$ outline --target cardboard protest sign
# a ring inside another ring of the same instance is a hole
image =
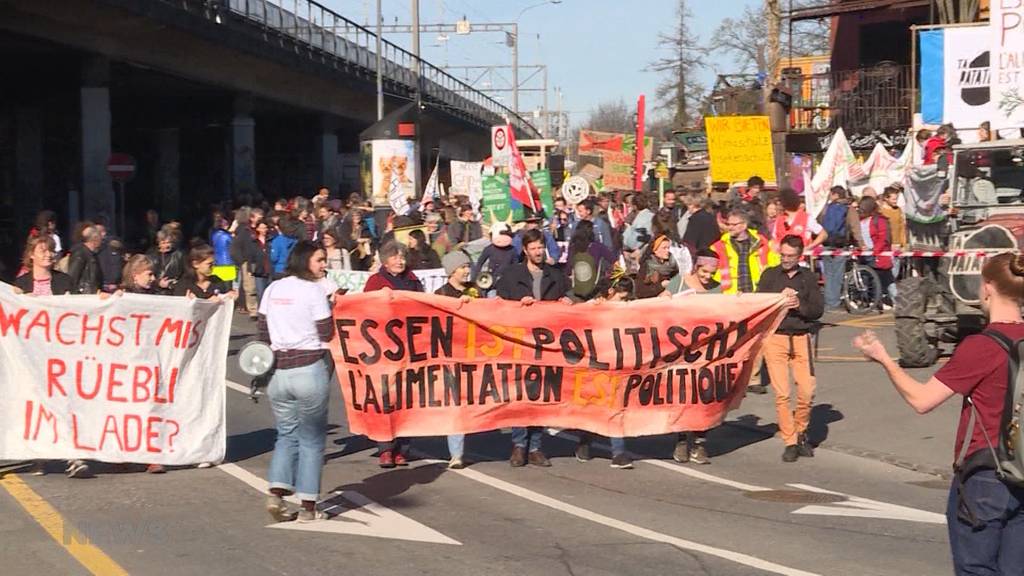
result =
[[[776,176],[769,120],[767,116],[720,116],[705,118],[710,160],[711,179],[717,182],[732,182],[745,181],[752,176],[757,175],[767,181],[776,181]]]
[[[0,286],[0,459],[85,459],[102,461],[180,465],[222,461],[225,451],[225,369],[233,303],[128,294],[103,300],[93,296],[57,296],[37,297],[14,294],[6,284]]]
[[[721,423],[729,409],[738,406],[765,336],[772,333],[785,313],[783,298],[779,294],[695,295],[681,298],[573,305],[545,301],[524,307],[519,302],[485,299],[463,303],[453,298],[387,290],[340,297],[334,306],[338,337],[331,344],[351,431],[380,441],[400,436],[426,436],[487,431],[510,426],[543,426],[582,429],[614,438],[708,429]]]

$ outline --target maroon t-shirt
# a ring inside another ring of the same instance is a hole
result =
[[[997,446],[1008,381],[1008,355],[997,342],[988,336],[977,334],[968,337],[957,347],[950,361],[934,374],[936,378],[956,393],[965,396],[970,395],[978,411],[980,422],[988,432],[992,445]],[[959,455],[972,409],[964,399],[957,431],[954,458]],[[992,323],[988,326],[1015,341],[1024,338],[1024,324]],[[987,449],[989,445],[985,438],[982,426],[976,422],[967,454],[969,456],[978,450]]]

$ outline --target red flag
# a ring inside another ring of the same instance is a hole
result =
[[[524,160],[518,148],[512,127],[509,123],[507,127],[507,139],[510,150],[509,181],[510,194],[511,198],[530,208],[535,213],[539,212],[541,204],[538,189],[529,179]]]

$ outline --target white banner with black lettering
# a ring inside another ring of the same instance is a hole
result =
[[[327,291],[332,292],[336,289],[346,290],[347,293],[357,293],[362,292],[367,280],[373,273],[365,271],[327,270],[326,280],[330,282],[332,289]],[[417,270],[413,271],[423,285],[425,293],[432,293],[445,284],[447,277],[444,268]]]
[[[127,294],[102,300],[96,296],[32,296],[15,294],[10,286],[0,283],[0,459],[82,459],[109,462],[180,465],[222,461],[225,453],[225,374],[233,301],[215,302],[183,298]]]

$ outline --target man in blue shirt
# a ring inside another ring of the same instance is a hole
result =
[[[601,243],[605,245],[609,250],[614,251],[614,239],[608,222],[601,218],[595,218],[596,206],[596,201],[592,198],[588,198],[576,205],[574,210],[573,217],[570,222],[570,238],[575,229],[576,223],[582,220],[588,220],[593,222],[595,238]]]
[[[522,238],[525,231],[535,229],[540,229],[542,221],[542,217],[535,213],[527,213],[526,217],[521,221],[525,224],[524,228],[517,232],[513,239],[512,247],[516,254],[520,256],[519,261],[522,261],[523,248],[522,243]],[[561,256],[561,250],[554,236],[550,230],[546,228],[542,230],[546,252],[546,261],[549,265],[553,265],[557,263]]]

